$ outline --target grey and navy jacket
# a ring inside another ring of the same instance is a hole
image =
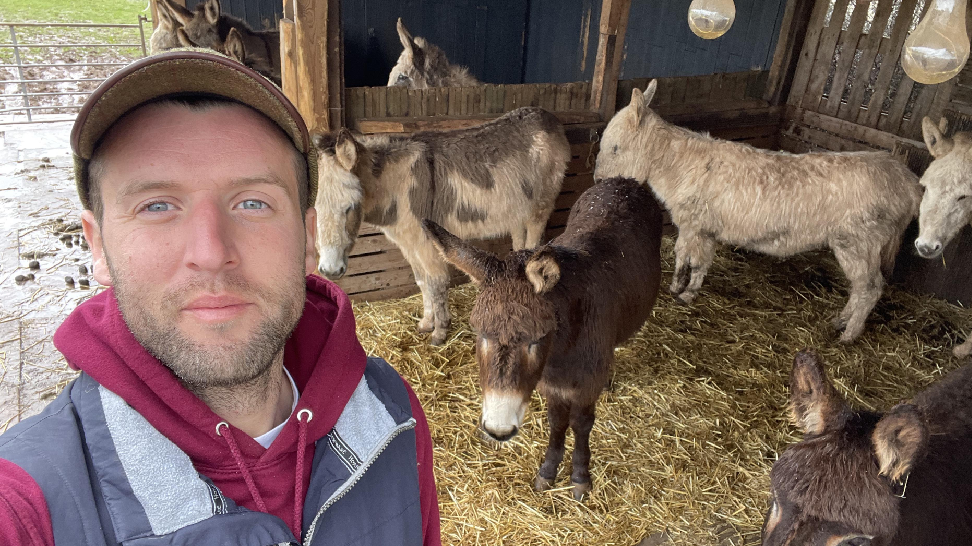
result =
[[[132,546],[223,545],[263,546],[301,544],[285,522],[273,515],[237,506],[205,476],[196,471],[189,457],[119,397],[82,372],[43,412],[19,423],[0,437],[0,456],[24,469],[39,485],[49,508],[55,543],[59,546],[128,545]],[[302,511],[302,538],[305,545],[422,545],[422,524],[414,426],[408,392],[397,372],[381,359],[369,359],[365,372],[331,432],[317,441]]]

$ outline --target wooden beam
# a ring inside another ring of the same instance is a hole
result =
[[[340,16],[340,0],[285,0],[283,17],[281,21],[281,47],[282,77],[285,93],[294,103],[310,131],[329,131],[340,127],[343,121],[343,47],[341,43]]]
[[[591,91],[591,110],[600,114],[603,120],[609,119],[615,112],[616,91],[623,51],[624,41],[629,14],[631,0],[602,0],[598,48],[594,67]]]
[[[814,4],[814,0],[788,0],[781,25],[780,32],[772,64],[770,70],[764,97],[770,104],[778,105],[787,97],[795,74],[800,52],[805,39]]]

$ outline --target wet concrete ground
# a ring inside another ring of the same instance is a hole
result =
[[[75,189],[69,144],[70,122],[26,125],[0,125],[0,432],[15,423],[40,411],[74,375],[52,343],[53,333],[69,313],[80,303],[97,292],[97,284],[90,275],[81,273],[80,265],[91,272],[91,256],[81,237],[79,216],[81,208]],[[66,283],[66,276],[72,277],[73,284]]]

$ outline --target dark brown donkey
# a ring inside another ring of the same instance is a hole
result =
[[[579,500],[591,489],[589,436],[595,420],[595,404],[612,371],[615,348],[640,329],[655,302],[660,282],[660,243],[663,215],[651,192],[631,179],[615,178],[599,182],[582,194],[571,209],[565,232],[540,248],[513,252],[504,260],[466,243],[431,221],[423,222],[424,228],[445,258],[470,276],[480,287],[469,322],[477,332],[476,354],[484,397],[481,424],[486,433],[502,442],[518,433],[534,387],[546,398],[551,433],[546,455],[536,480],[537,491],[551,488],[564,454],[567,425],[575,432],[572,479],[574,497]]]
[[[829,381],[819,356],[807,350],[796,355],[791,376],[791,411],[793,419],[805,433],[805,439],[787,449],[771,470],[772,500],[763,530],[763,546],[966,546],[972,543],[972,365],[953,371],[909,402],[899,404],[886,413],[852,410]]]

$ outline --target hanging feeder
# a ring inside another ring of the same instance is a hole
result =
[[[692,32],[701,38],[710,40],[718,38],[727,32],[733,23],[736,11],[733,0],[693,0],[688,10],[688,23]]]
[[[924,17],[905,41],[902,57],[902,66],[906,74],[917,82],[925,84],[937,84],[952,78],[962,70],[970,54],[970,42],[966,29],[966,0],[933,0]]]

